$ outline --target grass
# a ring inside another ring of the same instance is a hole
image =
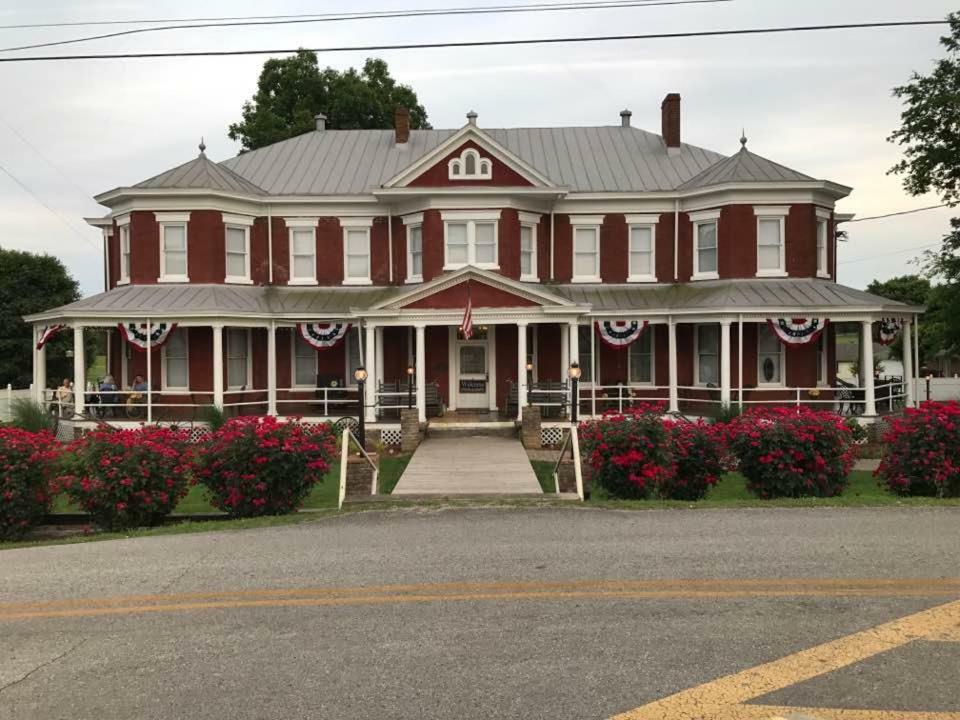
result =
[[[396,485],[407,466],[412,456],[410,455],[402,455],[392,456],[381,454],[380,459],[379,490],[379,494],[391,494]]]

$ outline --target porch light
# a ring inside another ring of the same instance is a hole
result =
[[[529,373],[530,372],[533,370],[533,363],[528,361],[526,364],[526,369]]]
[[[359,382],[364,382],[368,379],[368,374],[366,370],[362,365],[355,370],[354,377]]]
[[[408,365],[406,369],[406,374],[409,376],[413,376],[415,372],[415,367],[412,365]]]
[[[581,376],[582,372],[581,368],[577,362],[573,362],[570,366],[569,371],[569,377],[573,380],[579,380]]]

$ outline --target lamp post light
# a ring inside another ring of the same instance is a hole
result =
[[[407,377],[408,403],[408,409],[413,408],[413,379],[415,372],[415,368],[413,365],[409,365],[406,369]]]
[[[355,370],[354,374],[358,387],[358,400],[359,404],[358,421],[358,435],[357,442],[364,451],[365,449],[365,383],[368,377],[368,373],[364,367],[360,366]]]
[[[578,389],[578,383],[582,373],[581,369],[577,361],[570,364],[569,375],[571,382],[571,423],[576,426],[578,419],[579,400]]]

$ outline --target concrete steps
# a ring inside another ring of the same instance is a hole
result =
[[[427,426],[424,437],[437,439],[446,438],[484,437],[499,438],[519,438],[519,431],[515,423],[511,421],[473,423],[469,422],[438,422],[430,421]]]

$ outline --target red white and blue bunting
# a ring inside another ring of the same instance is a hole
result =
[[[639,338],[648,324],[648,321],[628,320],[609,320],[605,321],[597,321],[596,325],[598,334],[605,344],[616,349],[622,349],[627,347]]]
[[[120,335],[136,349],[146,352],[148,345],[153,349],[163,346],[177,327],[176,323],[159,322],[151,325],[150,330],[149,343],[147,335],[147,325],[138,323],[122,323],[118,324]]]
[[[346,335],[350,327],[350,323],[297,323],[297,332],[303,340],[313,347],[319,350],[331,348],[337,345]]]
[[[891,345],[899,335],[902,329],[903,322],[901,318],[882,318],[879,323],[878,336],[878,342],[882,345]]]
[[[62,330],[68,326],[64,324],[54,324],[56,325],[45,326],[42,331],[37,343],[36,348],[37,350],[41,350],[45,345],[49,341]]]
[[[787,346],[808,344],[815,341],[828,324],[828,318],[774,318],[768,319],[769,326],[781,343]]]

